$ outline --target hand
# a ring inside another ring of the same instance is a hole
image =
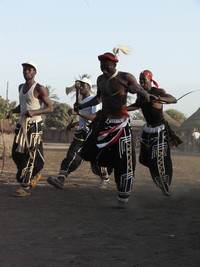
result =
[[[158,96],[150,94],[149,95],[150,99],[155,101],[157,101],[155,100],[160,101],[160,96],[158,94]]]
[[[73,109],[71,107],[68,111],[68,115],[71,116],[72,114]]]
[[[30,117],[32,118],[35,114],[34,110],[28,110],[25,114],[25,116]]]
[[[68,110],[68,114],[69,116],[74,115],[78,115],[78,112],[76,112],[71,108]]]
[[[81,85],[82,84],[78,81],[75,81],[75,87],[78,91],[80,89]]]
[[[81,110],[83,108],[81,104],[76,102],[74,105],[74,110],[75,112],[79,112],[79,110]]]

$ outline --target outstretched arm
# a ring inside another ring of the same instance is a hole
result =
[[[83,104],[77,103],[74,104],[74,110],[77,112],[82,109],[87,107],[99,105],[97,104],[101,103],[101,101],[97,96],[97,95],[94,97],[89,101]]]
[[[95,112],[94,114],[88,114],[79,112],[76,114],[83,118],[88,120],[91,121],[96,117],[96,116]]]
[[[134,111],[139,109],[141,107],[136,106],[135,102],[134,104],[132,104],[128,106],[127,107],[127,111]]]
[[[73,115],[77,115],[83,118],[91,121],[96,117],[96,113],[90,114],[83,113],[81,112],[76,112],[72,109],[70,109],[69,108],[68,113],[70,116]]]

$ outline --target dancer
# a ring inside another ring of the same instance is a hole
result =
[[[127,53],[120,47],[113,49],[114,53],[115,54],[108,52],[98,56],[100,63],[100,67],[103,74],[97,78],[97,93],[95,97],[88,102],[83,104],[76,103],[74,109],[79,110],[91,106],[96,105],[102,102],[102,110],[98,112],[96,117],[92,123],[92,129],[88,136],[81,152],[83,159],[96,163],[101,166],[114,168],[114,172],[115,180],[118,192],[118,208],[125,208],[128,201],[132,186],[135,168],[135,151],[132,142],[132,134],[129,120],[129,116],[126,108],[127,94],[128,92],[140,94],[142,98],[146,99],[147,94],[137,82],[135,78],[132,74],[125,72],[117,71],[116,66],[118,61],[117,52],[121,51]]]
[[[61,190],[64,186],[65,180],[69,174],[77,169],[83,161],[83,160],[80,154],[83,145],[85,141],[87,135],[89,131],[89,122],[95,118],[96,108],[95,106],[83,109],[81,113],[74,112],[71,108],[69,111],[69,115],[79,115],[79,126],[76,131],[72,142],[69,148],[65,158],[62,160],[59,172],[57,177],[48,177],[47,182],[57,188]],[[81,80],[77,80],[75,84],[76,90],[80,90],[80,94],[82,97],[80,103],[84,104],[85,103],[94,97],[90,95],[91,91],[92,83],[90,79],[83,77]],[[94,174],[100,176],[100,186],[106,187],[107,183],[109,180],[109,176],[113,170],[110,168],[108,169],[104,167],[100,167],[95,164],[91,164],[91,168]]]
[[[12,158],[16,165],[18,170],[16,176],[17,181],[20,183],[20,188],[15,191],[14,196],[21,197],[25,197],[31,195],[31,190],[36,184],[39,180],[41,176],[40,172],[44,166],[43,145],[42,141],[43,129],[43,123],[41,115],[49,113],[53,111],[52,103],[48,95],[46,88],[35,81],[35,76],[37,71],[37,67],[35,63],[31,61],[22,64],[23,68],[23,72],[25,83],[19,86],[19,105],[15,108],[11,110],[7,113],[6,118],[9,118],[12,114],[16,113],[20,113],[20,118],[19,122],[16,126],[14,139],[12,149]]]
[[[181,141],[170,128],[167,122],[164,118],[163,111],[163,103],[168,103],[168,104],[177,102],[176,98],[171,95],[166,93],[164,89],[158,88],[157,82],[153,80],[152,72],[148,70],[144,70],[140,75],[139,79],[140,83],[149,95],[151,100],[148,102],[143,102],[139,94],[135,103],[127,107],[128,111],[132,111],[141,108],[142,112],[147,123],[145,125],[142,133],[140,149],[139,162],[145,166],[149,168],[152,178],[156,185],[160,188],[165,197],[170,197],[171,193],[170,194],[169,188],[171,183],[173,171],[172,162],[170,154],[170,142],[173,142],[173,144],[177,145],[181,143]],[[151,86],[153,82],[154,86]],[[172,137],[171,132],[173,135]]]

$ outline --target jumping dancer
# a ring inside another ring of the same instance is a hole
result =
[[[163,113],[163,103],[175,103],[178,101],[171,95],[166,93],[164,89],[158,88],[157,82],[153,80],[153,76],[150,70],[144,70],[140,75],[139,79],[141,85],[146,91],[149,94],[150,100],[149,102],[144,102],[138,94],[138,96],[135,103],[127,107],[128,111],[132,111],[141,108],[142,112],[147,123],[144,127],[141,138],[139,161],[140,163],[149,168],[152,178],[155,183],[161,190],[164,195],[168,197],[171,195],[169,188],[171,183],[173,171],[171,158],[170,153],[170,132],[171,130],[167,122],[165,121]],[[177,144],[176,139],[174,144]],[[151,86],[153,82],[154,86]]]
[[[118,59],[116,55],[119,50],[123,52],[122,48],[112,50],[115,54],[108,52],[98,56],[100,63],[100,67],[103,74],[97,78],[97,94],[92,100],[84,104],[75,104],[75,111],[86,107],[96,105],[102,102],[102,110],[98,112],[96,117],[92,123],[92,129],[88,136],[81,152],[82,157],[86,160],[96,163],[101,166],[113,168],[118,194],[118,208],[125,208],[127,202],[132,189],[135,167],[135,153],[134,148],[132,145],[132,134],[129,120],[129,116],[126,108],[127,94],[128,92],[141,94],[144,97],[148,96],[143,89],[137,82],[133,75],[125,72],[117,71],[116,66]]]

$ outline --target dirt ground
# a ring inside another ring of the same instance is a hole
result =
[[[173,150],[172,155],[174,170],[173,181],[171,187],[172,197],[168,199],[164,197],[152,182],[148,170],[137,162],[135,183],[126,211],[117,209],[117,194],[113,176],[111,176],[110,182],[107,188],[98,188],[98,177],[93,176],[88,163],[84,162],[79,169],[70,175],[63,190],[56,189],[47,184],[46,180],[49,175],[56,175],[61,161],[65,155],[68,146],[53,146],[45,143],[45,155],[46,161],[41,180],[29,198],[15,198],[11,196],[16,187],[15,178],[16,169],[10,157],[6,159],[4,171],[0,179],[0,267],[125,267],[196,267],[200,265],[200,154],[186,154]]]

